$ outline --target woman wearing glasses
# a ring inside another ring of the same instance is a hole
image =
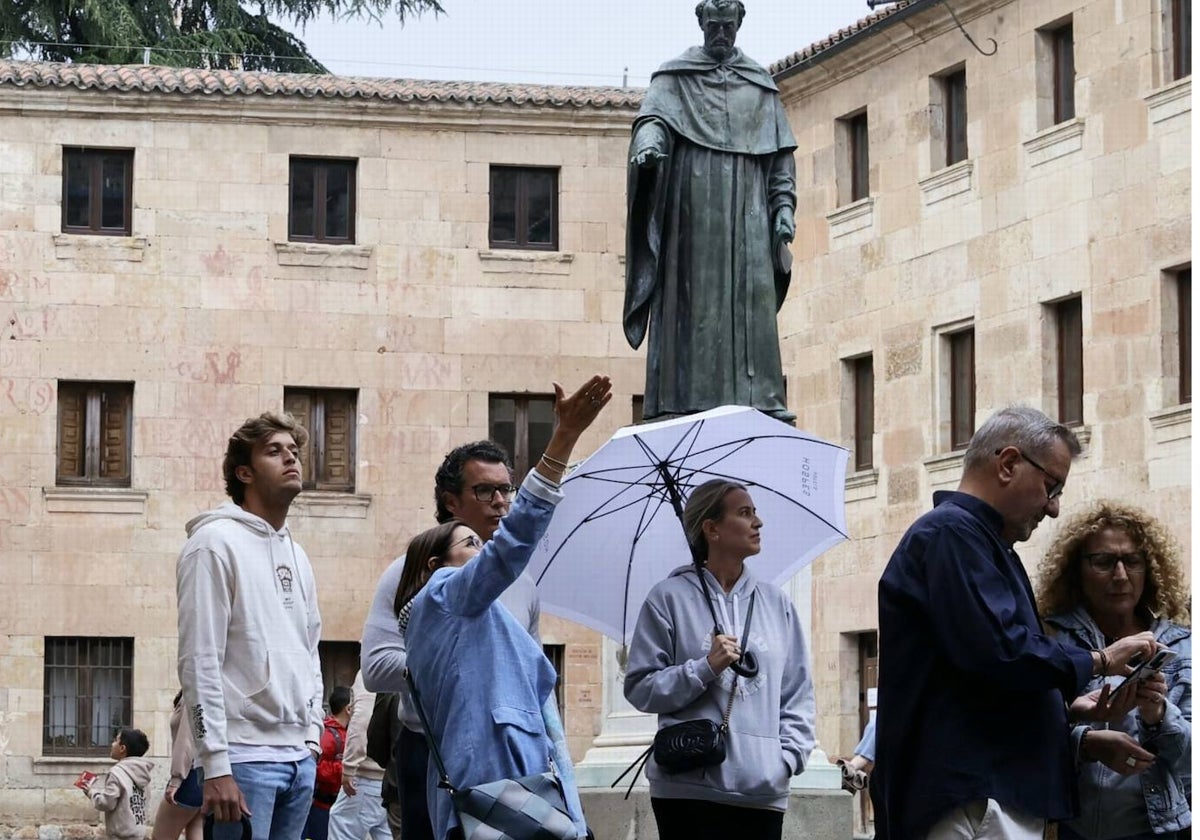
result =
[[[594,376],[569,398],[556,383],[555,428],[544,455],[524,481],[513,504],[489,542],[459,520],[452,520],[418,535],[410,542],[395,605],[407,646],[407,664],[416,685],[429,726],[428,732],[442,757],[451,783],[459,788],[556,770],[563,784],[567,806],[580,838],[587,834],[554,696],[557,674],[536,640],[497,599],[524,570],[535,546],[544,533],[562,496],[558,486],[576,441],[612,397],[609,378]],[[440,840],[462,835],[449,795],[439,787],[436,767],[429,762],[427,796],[434,837]],[[507,491],[490,487],[488,495]]]
[[[1190,825],[1190,759],[1191,674],[1189,601],[1177,545],[1158,521],[1138,509],[1102,501],[1067,523],[1039,568],[1038,606],[1050,631],[1086,649],[1099,650],[1119,638],[1150,630],[1159,644],[1177,654],[1159,673],[1116,692],[1120,678],[1107,678],[1113,685],[1104,699],[1100,694],[1105,678],[1096,678],[1088,700],[1099,703],[1102,721],[1074,725],[1072,736],[1077,755],[1081,810],[1079,818],[1059,826],[1059,840],[1144,840],[1173,838]]]

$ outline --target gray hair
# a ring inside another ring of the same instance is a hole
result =
[[[1067,447],[1073,460],[1083,451],[1077,437],[1068,427],[1052,420],[1039,410],[1025,405],[1013,405],[999,410],[989,417],[973,435],[964,456],[964,472],[968,472],[987,463],[998,451],[1008,446],[1017,446],[1021,451],[1036,457],[1047,454],[1055,440],[1061,440]]]
[[[731,6],[736,8],[737,12],[737,22],[739,29],[745,16],[745,7],[741,0],[702,0],[695,6],[695,12],[701,27],[704,27],[704,14],[706,10],[710,9],[714,11],[718,11]]]

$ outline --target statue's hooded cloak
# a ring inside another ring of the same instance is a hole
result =
[[[651,145],[668,155],[656,168],[629,166],[624,329],[630,346],[639,347],[649,331],[645,416],[689,413],[724,404],[750,405],[786,418],[776,319],[791,277],[785,247],[772,239],[772,219],[781,206],[795,207],[794,139],[773,80],[765,70],[736,49],[722,62],[695,46],[656,71],[634,125],[630,156]]]

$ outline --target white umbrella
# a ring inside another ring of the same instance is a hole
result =
[[[716,477],[745,483],[763,521],[761,552],[746,562],[759,578],[781,585],[827,549],[845,539],[844,486],[848,450],[812,436],[748,407],[725,406],[694,415],[619,429],[607,443],[575,468],[562,484],[564,497],[528,566],[545,611],[584,624],[624,644],[632,632],[639,610],[651,588],[673,569],[692,560],[678,513],[693,488]]]

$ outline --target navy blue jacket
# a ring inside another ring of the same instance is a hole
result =
[[[876,765],[871,780],[877,840],[916,840],[952,809],[970,801],[989,798],[1031,816],[1055,820],[1070,818],[1078,807],[1064,698],[1074,699],[1088,682],[1093,666],[1091,653],[1043,634],[1029,580],[1014,550],[1001,539],[1003,521],[996,509],[972,496],[954,491],[934,494],[934,509],[913,523],[892,555],[879,584],[880,657]]]

